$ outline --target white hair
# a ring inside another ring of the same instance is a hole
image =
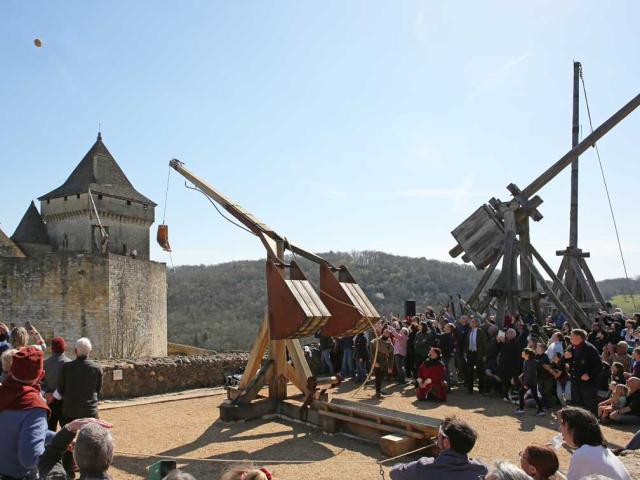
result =
[[[80,429],[78,433],[73,455],[74,458],[79,467],[81,476],[95,476],[106,473],[113,459],[114,449],[112,435],[110,431],[101,426],[96,423],[89,423]]]
[[[487,479],[496,480],[531,480],[533,479],[522,470],[514,464],[504,461],[496,461],[494,469],[486,476]]]
[[[92,349],[92,345],[89,339],[85,337],[82,337],[77,340],[75,344],[76,356],[88,357]]]

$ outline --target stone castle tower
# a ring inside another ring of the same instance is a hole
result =
[[[106,357],[166,356],[166,277],[165,264],[149,261],[149,229],[153,222],[156,204],[135,189],[98,135],[98,139],[62,185],[39,198],[40,212],[32,201],[10,240],[0,230],[0,322],[21,325],[28,320],[38,327],[46,338],[61,335],[71,342],[82,335],[91,338],[97,356]]]

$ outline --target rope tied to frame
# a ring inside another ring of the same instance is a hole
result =
[[[619,251],[624,272],[628,285],[630,286],[631,282],[629,277],[621,243],[620,236],[610,194],[601,159],[597,143],[594,143],[593,148],[595,149],[604,186],[605,191],[617,241]],[[579,76],[581,81],[587,112],[591,133],[594,131],[588,98],[585,85],[582,66],[580,64],[579,71]],[[635,302],[633,293],[629,294],[635,311],[637,308]]]

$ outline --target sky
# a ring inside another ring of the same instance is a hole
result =
[[[100,124],[104,142],[138,190],[158,203],[156,222],[163,221],[169,159],[175,158],[290,240],[311,251],[381,250],[393,254],[449,260],[448,251],[456,244],[449,233],[489,198],[509,199],[506,185],[513,182],[523,188],[571,148],[572,61],[581,60],[595,128],[640,91],[640,1],[554,1],[315,1],[39,1],[3,0],[0,5],[0,228],[11,236],[30,201],[61,185],[94,142]],[[266,256],[260,241],[223,220],[201,194],[185,189],[183,179],[174,171],[170,176],[165,222],[169,225],[172,259],[153,243],[152,258],[170,264],[208,264]],[[636,195],[640,161],[640,111],[634,112],[599,143],[630,276],[640,275]],[[592,148],[580,158],[580,247],[592,253],[589,264],[597,279],[624,276],[597,160]],[[554,252],[568,245],[569,168],[541,190],[543,220],[531,226],[532,241],[554,267],[560,263]],[[582,104],[581,127],[585,137],[590,128]]]

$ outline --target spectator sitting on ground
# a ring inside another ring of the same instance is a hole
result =
[[[272,480],[273,477],[270,471],[266,467],[256,468],[252,466],[236,466],[228,470],[221,476],[221,480]]]
[[[613,357],[613,362],[619,362],[624,366],[624,371],[629,372],[631,371],[632,357],[628,354],[629,344],[625,341],[620,341],[616,346],[616,351]]]
[[[109,479],[107,471],[113,459],[113,442],[111,432],[103,427],[96,423],[91,423],[79,430],[73,454],[74,458],[80,470],[80,480],[99,479]]]
[[[609,419],[615,423],[636,425],[640,423],[640,378],[635,377],[631,377],[627,380],[628,394],[625,407],[613,410],[609,415]]]
[[[429,357],[420,365],[418,372],[418,387],[416,390],[417,400],[426,400],[428,399],[442,401],[446,401],[447,395],[447,384],[445,380],[445,367],[441,360],[441,349],[432,346],[429,353]]]
[[[0,453],[0,477],[27,478],[37,476],[38,460],[44,451],[46,441],[52,437],[53,433],[48,431],[47,426],[48,407],[41,395],[39,383],[44,373],[43,366],[43,352],[35,347],[23,347],[14,354],[9,376],[0,387]]]
[[[2,373],[0,376],[0,384],[2,384],[8,376],[9,376],[13,358],[14,354],[19,350],[13,349],[9,349],[4,351],[0,357],[1,362],[2,366]]]
[[[640,377],[640,346],[634,348],[632,357],[633,361],[631,368],[631,372],[624,372],[625,378],[634,377]]]
[[[104,421],[92,418],[76,419],[69,423],[58,432],[47,446],[43,455],[39,458],[38,465],[39,478],[46,480],[68,480],[67,475],[62,464],[62,458],[76,438],[76,434],[79,430],[84,429],[90,424],[96,424],[97,427],[110,429],[113,425]],[[91,478],[100,479],[110,478],[105,474],[108,464],[104,467],[104,462],[100,468],[88,467],[81,471],[81,479],[87,479]],[[93,451],[88,454],[94,462],[100,462],[101,458],[109,457],[108,452],[104,453],[108,446],[113,450],[112,443],[109,436],[101,434],[104,437],[105,447],[99,451]],[[92,471],[100,471],[104,468],[104,473],[89,474]],[[85,445],[81,444],[81,451],[86,445],[85,441]],[[86,466],[88,462],[83,460],[83,464]],[[94,430],[96,427],[89,427]]]
[[[488,469],[481,461],[469,459],[468,454],[474,446],[477,439],[477,433],[473,427],[463,420],[455,417],[446,417],[441,424],[437,438],[437,445],[441,452],[438,457],[424,457],[411,463],[394,465],[389,474],[391,480],[409,480],[433,478],[435,480],[477,480],[479,476],[487,474]]]
[[[572,456],[566,480],[578,480],[588,475],[599,474],[607,476],[614,480],[631,480],[628,472],[622,463],[604,444],[604,438],[596,417],[588,411],[578,407],[566,407],[558,411],[558,418],[563,439],[566,444],[576,449]]]
[[[616,410],[621,409],[626,406],[629,390],[627,386],[623,384],[612,384],[612,394],[609,398],[598,405],[598,417],[601,422],[607,421],[610,413]]]
[[[553,449],[545,446],[529,445],[525,450],[520,453],[521,465],[522,469],[535,480],[550,480],[556,478],[556,473],[559,468],[559,461],[557,455]]]
[[[489,474],[484,477],[487,480],[533,480],[530,476],[514,464],[504,461],[496,461],[494,467]]]

